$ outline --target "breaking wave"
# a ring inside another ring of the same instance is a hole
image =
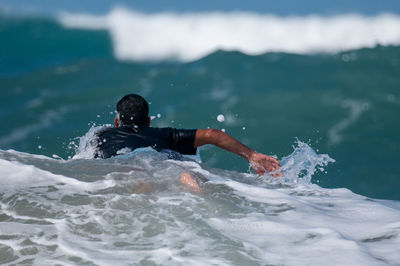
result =
[[[293,178],[274,179],[266,176],[259,178],[251,174],[211,168],[190,160],[177,161],[168,159],[166,155],[149,149],[104,160],[96,159],[83,159],[63,160],[13,151],[0,151],[0,213],[2,221],[0,246],[2,250],[2,262],[41,264],[68,264],[125,265],[150,263],[168,265],[180,265],[191,263],[196,265],[271,264],[307,265],[311,263],[333,265],[349,263],[353,265],[364,264],[368,265],[395,264],[399,259],[399,202],[373,200],[357,195],[346,189],[324,189],[307,181],[298,183],[304,170],[310,176],[319,168],[333,161],[328,155],[318,154],[305,143],[298,142],[292,154],[281,160],[286,174]],[[190,193],[178,182],[180,173],[187,170],[209,180],[202,184],[203,193]],[[151,182],[155,190],[149,194],[131,194],[143,182]],[[321,257],[321,251],[330,255]]]
[[[323,16],[317,15],[281,17],[273,15],[244,12],[228,12],[186,13],[182,14],[169,12],[148,14],[122,8],[115,8],[106,15],[100,16],[84,14],[77,14],[63,13],[59,15],[59,22],[67,28],[74,28],[94,30],[103,29],[109,31],[112,38],[116,57],[121,60],[169,60],[192,61],[203,57],[219,49],[231,51],[236,50],[251,55],[256,55],[268,52],[283,52],[303,54],[314,53],[332,53],[340,51],[380,45],[400,45],[400,16],[392,14],[383,14],[371,16],[356,14],[347,14],[331,16]]]

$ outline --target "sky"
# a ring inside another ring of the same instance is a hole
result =
[[[0,10],[9,13],[34,13],[49,15],[56,14],[62,12],[100,14],[104,14],[116,6],[120,6],[148,13],[167,11],[180,12],[178,13],[213,11],[247,11],[272,14],[283,16],[294,15],[306,15],[310,14],[331,15],[347,13],[356,13],[370,15],[385,13],[391,13],[400,14],[400,0],[293,0],[213,0],[194,1],[182,0],[149,0],[145,1],[111,0],[83,0],[79,1],[73,0],[0,0]]]

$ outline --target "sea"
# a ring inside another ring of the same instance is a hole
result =
[[[103,14],[60,12],[53,16],[0,14],[0,228],[0,264],[9,265],[400,265],[400,15],[393,13],[368,14],[298,15],[284,16],[250,11],[146,12],[124,7],[116,7]],[[280,178],[256,175],[242,158],[212,146],[201,147],[197,155],[177,160],[148,148],[138,150],[107,159],[94,158],[91,142],[97,130],[113,124],[116,102],[127,93],[139,93],[150,103],[151,126],[193,129],[214,128],[224,131],[255,150],[276,157],[281,163],[284,175]],[[202,178],[201,192],[189,191],[178,179],[184,171]],[[152,193],[137,194],[134,189],[144,183],[153,183]]]

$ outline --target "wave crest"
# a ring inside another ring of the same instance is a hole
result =
[[[181,14],[168,12],[164,13],[146,14],[122,8],[114,8],[109,14],[102,16],[63,13],[59,17],[59,23],[68,28],[78,28],[90,30],[104,29],[109,31],[113,41],[116,57],[121,60],[133,60],[138,61],[175,59],[182,61],[190,61],[198,59],[218,50],[235,50],[252,55],[256,55],[268,52],[283,52],[303,54],[324,52],[329,53],[365,47],[373,47],[377,45],[400,45],[400,16],[392,14],[383,14],[372,16],[368,16],[356,14],[348,14],[325,17],[318,15],[278,17],[273,15],[244,12],[228,12],[189,13]]]

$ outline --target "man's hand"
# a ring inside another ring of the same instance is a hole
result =
[[[278,160],[270,156],[269,156],[259,153],[253,152],[255,153],[252,153],[249,159],[250,164],[253,169],[257,174],[262,175],[266,172],[273,172],[280,169],[281,168],[280,164]],[[282,176],[282,172],[277,173],[272,176],[277,177]]]

